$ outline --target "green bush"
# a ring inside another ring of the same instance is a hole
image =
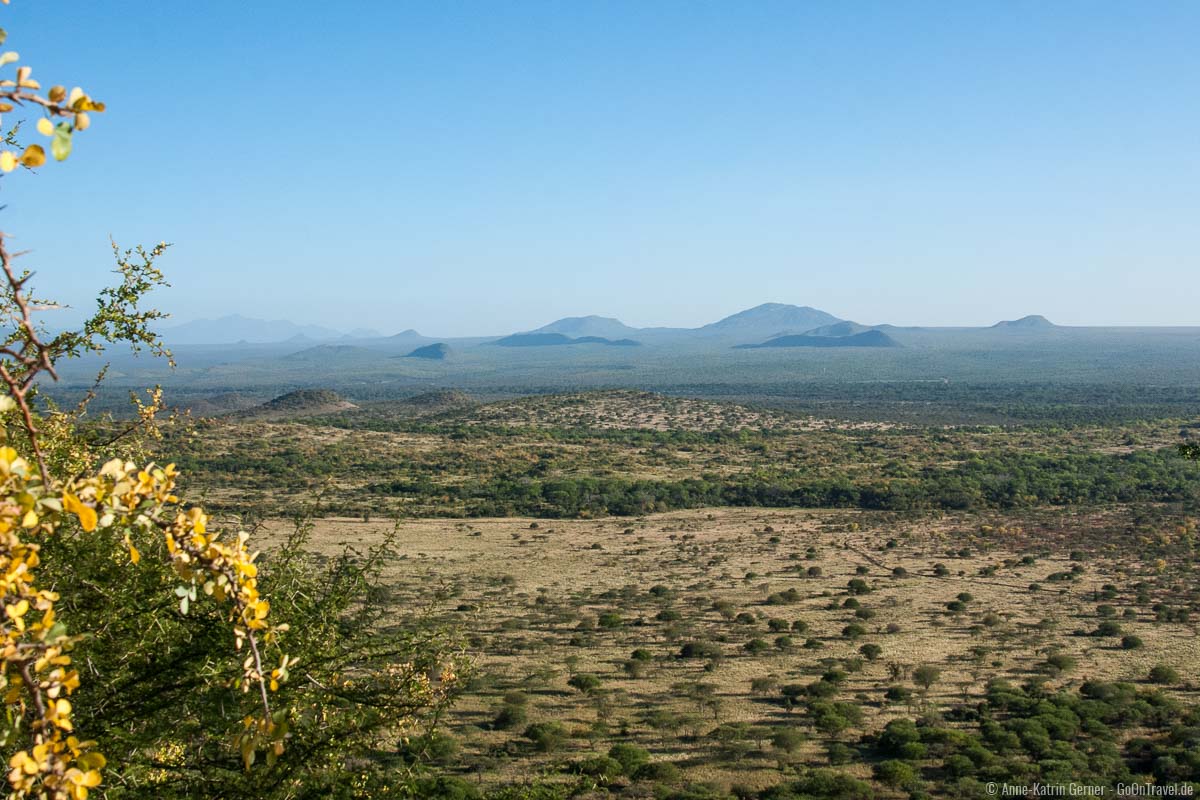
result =
[[[1178,684],[1180,680],[1179,674],[1176,670],[1169,666],[1160,664],[1152,667],[1147,678],[1151,683],[1171,685]]]

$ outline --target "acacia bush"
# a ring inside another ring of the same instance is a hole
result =
[[[380,565],[393,555],[388,544],[364,554],[350,550],[326,563],[304,551],[310,530],[305,524],[267,558],[252,549],[252,533],[231,520],[232,530],[184,498],[180,471],[146,456],[161,428],[162,392],[156,387],[145,401],[135,397],[131,421],[84,422],[94,391],[73,408],[61,409],[40,392],[57,378],[58,363],[120,344],[171,359],[151,327],[164,314],[141,307],[146,294],[165,280],[155,264],[168,245],[122,251],[115,246],[117,284],[100,291],[95,312],[79,328],[49,336],[34,319],[58,306],[31,293],[29,271],[18,271],[0,236],[0,309],[7,327],[0,348],[0,574],[5,576],[0,588],[0,681],[7,713],[0,727],[10,797],[82,800],[100,785],[107,798],[262,797],[386,797],[409,792],[408,773],[396,770],[412,751],[386,758],[379,750],[379,739],[415,733],[453,698],[464,663],[456,640],[419,617],[385,620]],[[90,126],[89,114],[106,110],[81,89],[54,85],[43,94],[29,66],[19,66],[14,79],[0,82],[0,111],[32,106],[42,114],[36,125],[57,162],[70,156],[74,135]],[[48,160],[41,144],[19,146],[15,127],[4,138],[0,171],[40,167]],[[10,51],[0,55],[0,68],[20,59]]]

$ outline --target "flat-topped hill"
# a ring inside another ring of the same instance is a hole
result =
[[[288,419],[334,413],[354,409],[358,407],[334,391],[323,389],[301,389],[282,395],[260,405],[242,412],[241,416],[257,419]]]

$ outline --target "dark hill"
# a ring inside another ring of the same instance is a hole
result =
[[[510,335],[494,342],[497,346],[514,347],[554,346],[585,344],[597,344],[611,346],[639,346],[639,342],[629,339],[614,340],[596,336],[588,336],[577,338],[573,338],[560,333],[527,333]]]
[[[869,327],[852,321],[844,321],[824,326],[805,331],[804,335],[812,336],[839,337],[850,336],[872,330]]]
[[[452,349],[446,343],[437,343],[416,348],[405,356],[407,358],[416,358],[430,360],[444,360],[452,353]]]
[[[535,334],[556,333],[576,337],[626,338],[637,333],[637,329],[628,326],[617,319],[591,315],[580,317],[569,317],[558,320],[530,332]]]
[[[284,356],[284,360],[295,361],[318,361],[327,362],[331,360],[352,358],[371,354],[369,350],[363,347],[351,345],[318,345]]]
[[[576,338],[567,344],[601,344],[611,346],[640,346],[640,342],[628,338],[616,339],[611,339],[595,336],[585,336]]]
[[[1058,327],[1042,315],[1028,315],[1019,319],[1002,321],[990,327],[996,329],[1035,330],[1052,329]]]
[[[898,343],[884,332],[874,330],[864,332],[848,336],[829,336],[793,335],[774,338],[761,344],[739,345],[737,349],[808,347],[826,348],[837,347],[854,347],[877,348],[899,347]]]
[[[808,331],[818,327],[837,323],[843,321],[826,312],[814,308],[775,303],[766,303],[730,316],[699,328],[696,332],[702,335],[734,337],[749,339],[763,339],[781,331]]]
[[[196,399],[190,402],[188,409],[194,417],[216,417],[238,412],[257,405],[259,401],[247,395],[231,392],[203,398]]]
[[[243,412],[242,415],[258,419],[286,419],[345,411],[358,407],[335,392],[322,389],[305,389],[291,392]]]

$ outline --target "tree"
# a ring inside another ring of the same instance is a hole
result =
[[[258,558],[245,530],[223,531],[202,508],[186,503],[175,465],[156,463],[149,455],[164,406],[159,388],[135,403],[132,423],[83,424],[92,393],[74,409],[62,410],[39,393],[61,362],[120,343],[171,359],[151,327],[164,314],[140,307],[148,292],[165,281],[155,264],[168,245],[122,251],[115,247],[118,282],[100,293],[96,310],[79,329],[50,336],[40,330],[35,315],[58,307],[30,291],[31,272],[18,270],[0,235],[0,310],[7,328],[0,346],[0,575],[4,575],[0,596],[0,682],[7,712],[0,728],[11,798],[83,799],[113,772],[107,797],[318,796],[342,779],[348,755],[374,747],[381,732],[417,723],[419,712],[444,706],[457,684],[458,649],[432,630],[384,628],[377,596],[384,549],[364,555],[349,553],[325,567],[302,550],[309,530],[304,526],[271,558]],[[53,86],[43,95],[28,66],[20,66],[14,78],[0,82],[0,112],[35,106],[43,114],[36,126],[58,162],[70,156],[74,134],[90,127],[89,114],[105,109],[80,89]],[[47,157],[41,144],[19,145],[16,126],[5,135],[0,171],[43,166]],[[360,774],[361,796],[383,796]],[[0,54],[0,68],[19,60],[12,52]],[[303,680],[288,681],[299,668]]]
[[[939,669],[931,665],[922,665],[913,669],[912,674],[912,678],[914,682],[921,687],[923,691],[928,691],[931,686],[939,680],[941,674]]]
[[[872,643],[868,643],[859,648],[859,652],[869,661],[874,661],[882,655],[882,647],[877,644]]]

